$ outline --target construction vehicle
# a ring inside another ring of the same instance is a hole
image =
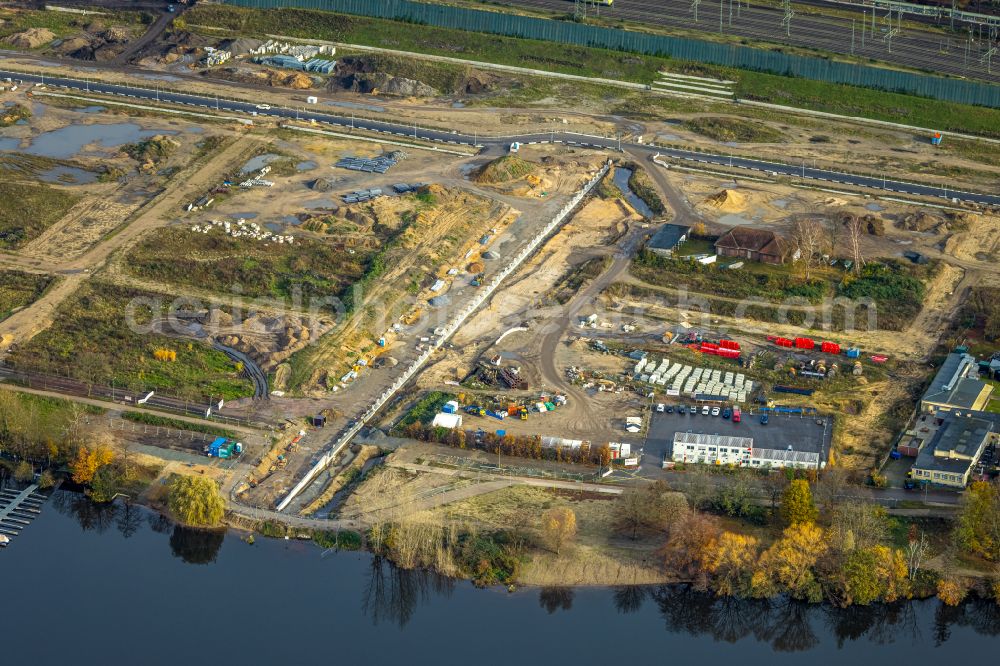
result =
[[[522,406],[519,411],[519,415],[521,420],[528,420],[528,411],[526,407]]]

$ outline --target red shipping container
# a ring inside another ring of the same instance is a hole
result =
[[[873,355],[871,358],[872,361],[876,363],[883,363],[887,361],[889,357],[882,355]]]
[[[740,345],[736,341],[730,340],[720,340],[719,346],[725,349],[736,350],[740,350]]]
[[[825,353],[836,354],[841,354],[841,348],[839,344],[831,342],[822,342],[821,347],[821,351]]]
[[[800,338],[796,338],[794,343],[796,348],[807,350],[812,350],[815,346],[815,342],[811,339],[798,337]]]
[[[727,358],[734,359],[740,357],[740,351],[732,349],[722,349],[718,351],[718,355]]]
[[[793,347],[793,341],[789,339],[779,337],[774,340],[775,344],[779,346],[786,347]]]

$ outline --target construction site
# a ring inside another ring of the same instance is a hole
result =
[[[123,55],[167,78],[141,80],[120,66],[89,71],[90,79],[74,79],[74,49],[39,76],[32,54],[18,54],[0,97],[12,121],[0,131],[0,253],[0,371],[13,382],[145,408],[253,432],[243,453],[211,466],[237,515],[364,526],[406,509],[371,499],[406,486],[420,512],[509,491],[509,476],[595,484],[676,478],[675,436],[740,437],[814,455],[801,469],[843,468],[864,475],[884,464],[910,420],[932,366],[953,347],[971,348],[985,361],[1000,348],[971,295],[997,293],[998,208],[979,202],[1000,183],[1000,162],[972,138],[932,138],[907,129],[794,115],[743,115],[699,98],[622,119],[598,96],[576,106],[556,83],[549,97],[501,110],[487,105],[514,74],[491,74],[491,89],[442,90],[433,65],[414,70],[436,85],[370,70],[341,47],[240,39],[227,44],[187,30],[167,32]],[[881,177],[882,188],[862,180],[835,185],[821,175],[844,166]],[[915,181],[944,195],[913,194],[891,184]],[[712,164],[678,158],[676,151],[711,152]],[[178,455],[178,437],[161,445],[166,460]],[[288,82],[266,74],[277,66],[296,72]],[[180,454],[202,457],[205,435]],[[628,581],[651,581],[650,573],[637,564]],[[143,454],[157,453],[146,431]],[[740,166],[751,157],[772,168]]]

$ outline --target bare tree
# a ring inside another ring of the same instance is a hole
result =
[[[923,563],[929,552],[929,545],[925,533],[921,531],[918,533],[915,525],[911,525],[908,542],[905,552],[906,556],[908,575],[911,581],[921,569]]]
[[[861,248],[861,241],[866,232],[867,224],[862,218],[856,215],[851,215],[845,219],[845,225],[847,233],[848,244],[852,255],[853,263],[852,269],[855,274],[859,273],[864,264],[864,258]]]
[[[793,227],[792,237],[804,263],[806,280],[810,278],[810,270],[816,258],[822,251],[824,243],[824,231],[822,225],[814,219],[797,219]]]

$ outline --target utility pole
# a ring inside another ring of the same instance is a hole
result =
[[[724,0],[720,0],[719,24],[719,32],[721,35],[724,31],[723,26],[723,18]]]
[[[733,0],[729,0],[729,12],[728,23],[730,27],[733,25]]]
[[[856,20],[852,19],[852,26],[851,49],[851,54],[854,55],[855,51],[855,21]]]
[[[980,59],[981,64],[985,61],[987,68],[988,73],[991,73],[991,62],[992,58],[997,52],[997,47],[991,47]]]
[[[694,15],[694,20],[696,24],[698,21],[698,9],[702,0],[692,0],[690,8]]]

